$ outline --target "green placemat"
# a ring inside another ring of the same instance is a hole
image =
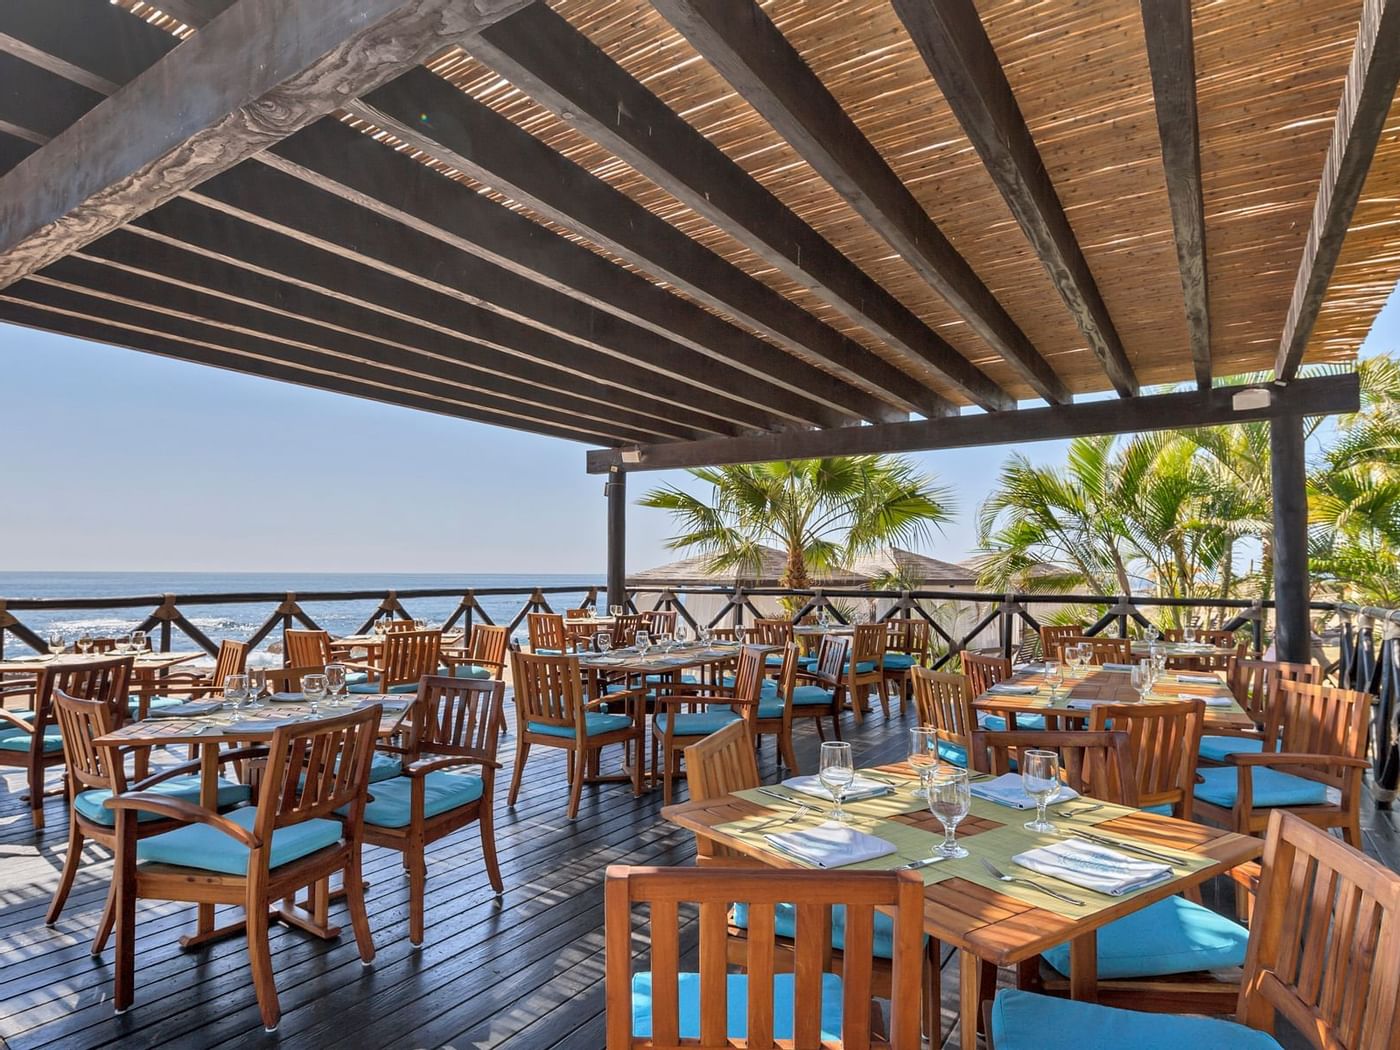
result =
[[[1104,802],[1085,796],[1064,802],[1051,805],[1048,810],[1049,818],[1053,823],[1088,827],[1127,815],[1136,814],[1141,811],[1128,807]],[[1034,818],[1035,809],[1019,810],[993,802],[973,795],[970,814],[981,819],[1007,824],[1022,824]],[[1090,811],[1093,806],[1102,807]]]
[[[926,801],[912,796],[912,781],[910,787],[892,788],[891,793],[857,801],[848,801],[844,806],[845,811],[854,818],[879,819],[925,810]],[[822,798],[786,788],[780,785],[773,785],[766,788],[793,800],[794,804],[807,805],[824,815],[833,808],[832,803]],[[748,789],[733,793],[740,798],[775,810],[783,808],[782,803],[756,789]]]
[[[849,826],[889,842],[897,851],[886,856],[829,870],[853,871],[858,870],[891,870],[913,861],[927,859],[942,836],[908,824],[884,820],[853,817],[849,820]],[[770,847],[765,835],[815,827],[827,819],[826,813],[814,812],[801,820],[791,820],[792,814],[773,813],[757,814],[715,826],[713,830],[733,837],[784,860],[809,868],[817,867]],[[944,861],[918,870],[927,885],[952,876],[946,871],[952,862]]]

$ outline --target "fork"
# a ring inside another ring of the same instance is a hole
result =
[[[1066,903],[1077,906],[1084,906],[1085,902],[1067,895],[1028,879],[1011,876],[1004,873],[983,857],[981,863],[990,875],[997,880],[1004,883],[1020,885],[1038,890]]]
[[[1078,817],[1096,812],[1104,808],[1102,803],[1097,803],[1078,810],[1066,810],[1058,811],[1058,815],[1066,817]]]
[[[796,812],[786,817],[774,816],[751,830],[756,831],[765,831],[772,827],[780,827],[803,820],[811,813],[811,806],[802,804]]]

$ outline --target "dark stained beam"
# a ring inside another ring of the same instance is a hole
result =
[[[820,362],[848,380],[854,380],[919,413],[938,410],[935,397],[920,381],[890,364],[688,236],[599,177],[593,175],[509,120],[425,69],[415,69],[343,108],[521,203],[712,307],[753,327],[798,356]],[[793,367],[774,368],[771,348],[756,354],[753,340],[746,340],[739,355],[779,383]],[[849,399],[826,393],[831,379],[805,389],[838,405],[854,406]],[[874,420],[881,403],[867,397],[864,418]],[[672,327],[679,314],[673,296],[664,297]],[[687,304],[679,312],[688,316],[694,308]]]
[[[766,429],[821,421],[830,413],[808,399],[715,363],[698,369],[694,353],[612,315],[523,278],[504,269],[256,162],[210,180],[184,198],[427,287],[443,296],[491,311],[617,358],[681,378],[690,391],[690,406],[719,414],[748,428]]]
[[[481,0],[470,4],[449,0],[307,0],[291,5],[278,0],[240,0],[209,25],[87,113],[0,179],[0,286],[13,282],[255,153],[328,112],[344,99],[367,91],[447,45],[521,6],[529,0]]]
[[[758,4],[748,0],[652,0],[663,15],[913,269],[969,323],[1037,393],[1054,404],[1073,400],[1068,388],[925,211],[906,186]]]
[[[321,370],[286,363],[277,357],[256,360],[250,354],[234,352],[196,342],[187,342],[143,331],[138,327],[91,319],[81,312],[36,305],[28,299],[30,285],[22,282],[0,292],[0,321],[200,364],[434,413],[568,439],[607,442],[615,440],[604,433],[596,435],[476,409],[468,409],[449,401],[397,390],[392,384],[360,381],[333,370]]]
[[[1193,32],[1190,0],[1141,0],[1141,5],[1159,135],[1197,386],[1203,390],[1211,385],[1212,373],[1205,221],[1201,174]]]
[[[606,148],[794,280],[817,293],[901,354],[910,364],[930,368],[975,403],[991,410],[1014,407],[1011,398],[904,306],[558,14],[541,4],[523,10],[483,31],[467,45],[469,51],[547,108]]]
[[[1364,0],[1357,40],[1345,81],[1307,237],[1285,323],[1275,367],[1277,377],[1286,381],[1296,374],[1320,310],[1400,80],[1400,0]]]
[[[724,371],[740,370],[767,389],[782,388],[794,411],[821,425],[840,425],[865,418],[887,416],[894,411],[881,401],[792,356],[512,210],[341,123],[327,119],[305,129],[257,158],[261,163],[443,243],[438,249],[450,257],[460,250],[646,329],[660,339],[687,346]],[[425,75],[453,92],[451,87],[425,71]]]
[[[893,5],[958,119],[1115,389],[1124,397],[1136,395],[1138,383],[1108,311],[972,0],[892,0]]]
[[[100,96],[109,95],[164,56],[179,43],[178,39],[104,0],[45,0],[41,3],[22,2],[0,5],[0,49],[86,88]]]
[[[590,451],[587,462],[590,473],[602,473],[614,467],[630,471],[671,469],[800,458],[919,451],[1061,439],[1092,435],[1130,433],[1236,423],[1294,415],[1321,415],[1356,411],[1359,405],[1359,378],[1353,373],[1266,385],[1272,394],[1269,405],[1235,409],[1234,395],[1258,387],[1227,387],[1027,409],[1005,414],[979,414],[865,427],[642,446],[625,459],[621,450]]]

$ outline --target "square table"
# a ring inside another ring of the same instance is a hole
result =
[[[982,966],[1012,966],[1059,944],[1071,942],[1071,992],[1075,999],[1093,1001],[1097,994],[1096,931],[1109,922],[1202,883],[1262,854],[1261,839],[1119,807],[1107,807],[1112,815],[1107,820],[1050,816],[1078,828],[1080,819],[1097,833],[1191,855],[1192,869],[1078,918],[1035,905],[1019,894],[997,890],[960,876],[945,877],[938,863],[924,869],[926,884],[924,922],[926,934],[959,948],[961,1039],[962,1050],[975,1050],[981,1004],[995,989],[982,987]],[[684,803],[664,808],[663,817],[674,824],[777,869],[806,869],[803,864],[721,827],[750,816],[793,812],[731,795],[705,801]],[[974,811],[959,827],[959,839],[977,856],[977,835],[1013,836],[1029,813],[974,802]],[[942,836],[941,826],[925,808],[886,816],[892,822]],[[913,773],[904,762],[880,767],[875,775],[914,784]],[[899,865],[906,857],[887,857],[887,868]],[[1025,831],[1027,849],[1041,840]]]

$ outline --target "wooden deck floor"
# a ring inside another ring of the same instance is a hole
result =
[[[520,803],[511,811],[498,801],[498,846],[507,892],[498,901],[487,884],[474,828],[439,842],[430,851],[425,945],[415,952],[406,941],[406,886],[396,854],[367,847],[370,920],[379,954],[372,968],[361,968],[350,932],[333,944],[275,927],[271,945],[284,1017],[275,1036],[262,1033],[242,940],[236,938],[188,954],[177,947],[176,936],[192,923],[190,907],[141,903],[135,1006],[121,1018],[111,1011],[111,951],[96,961],[87,952],[111,868],[94,846],[58,927],[46,928],[42,918],[63,860],[67,819],[60,798],[48,800],[48,831],[37,837],[30,829],[18,775],[0,780],[0,1039],[8,1048],[169,1047],[494,1047],[595,1050],[603,1046],[602,872],[609,863],[688,865],[694,854],[690,838],[660,821],[660,792],[634,799],[625,784],[588,787],[578,821],[564,820],[565,788],[562,756],[543,751],[531,756]],[[858,762],[889,761],[902,753],[904,720],[876,715],[850,734]],[[1367,813],[1367,849],[1400,870],[1400,825],[1391,813]],[[799,760],[813,769],[817,740],[809,728],[798,737]],[[957,967],[945,967],[944,1014],[951,1021]],[[762,758],[765,777],[776,773],[770,741]]]

